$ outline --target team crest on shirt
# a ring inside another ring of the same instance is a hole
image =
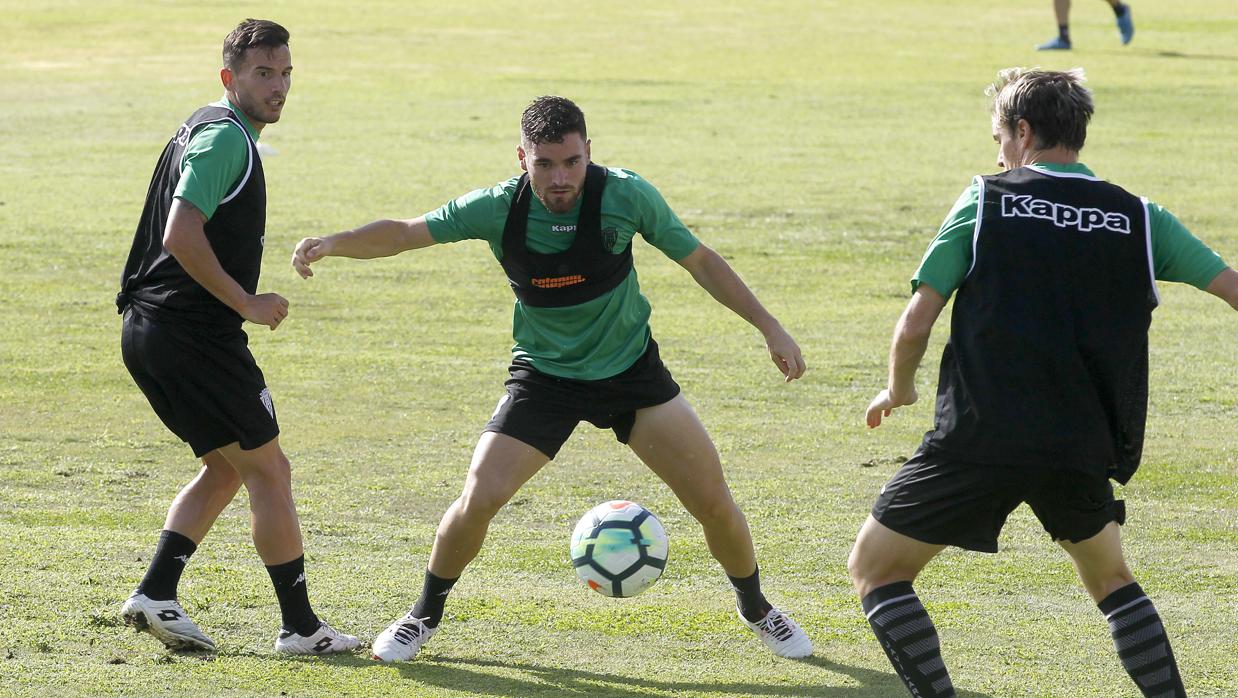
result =
[[[265,386],[259,394],[259,398],[265,408],[273,420],[275,418],[273,402],[268,389]]]
[[[618,232],[615,228],[608,228],[610,227],[601,229],[601,237],[603,250],[607,252],[613,252],[616,242],[617,242]]]

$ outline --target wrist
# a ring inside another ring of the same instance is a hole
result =
[[[908,404],[913,401],[916,394],[915,386],[904,386],[890,385],[886,390],[888,395],[893,402],[900,404]]]

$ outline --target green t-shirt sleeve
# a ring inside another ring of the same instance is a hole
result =
[[[638,231],[644,239],[671,259],[677,261],[681,260],[696,250],[700,243],[672,210],[654,186],[639,176],[631,175],[633,191],[632,202],[637,211]]]
[[[437,209],[426,214],[425,218],[432,238],[438,243],[447,243],[470,239],[482,239],[495,242],[501,237],[516,180],[489,188],[475,190],[453,199]]]
[[[922,284],[926,284],[948,299],[963,282],[971,266],[973,253],[972,246],[978,212],[980,186],[978,180],[974,182],[960,195],[943,222],[938,233],[927,249],[916,272],[911,279],[912,293]]]
[[[1222,258],[1196,237],[1171,213],[1158,204],[1148,201],[1147,206],[1150,221],[1152,254],[1155,279],[1165,281],[1186,283],[1202,290],[1207,287],[1216,276],[1228,267]]]
[[[201,211],[209,221],[222,200],[227,196],[248,167],[249,149],[248,139],[239,126],[229,122],[208,124],[195,133],[186,148],[181,165],[181,176],[173,196],[185,200]]]

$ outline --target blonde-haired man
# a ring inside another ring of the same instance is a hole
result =
[[[1081,580],[1106,618],[1123,665],[1145,696],[1184,696],[1183,684],[1159,615],[1126,566],[1118,530],[1126,515],[1122,501],[1115,501],[1109,478],[1125,484],[1140,464],[1147,406],[1148,328],[1158,297],[1155,280],[1186,282],[1221,298],[1238,311],[1238,275],[1163,208],[1094,176],[1078,159],[1094,105],[1081,73],[1008,69],[988,92],[993,98],[992,130],[1002,174],[976,177],[951,210],[912,279],[913,295],[894,332],[887,385],[866,409],[868,427],[876,427],[897,408],[918,401],[914,377],[933,325],[951,294],[957,292],[951,319],[951,336],[941,360],[934,427],[916,452],[883,488],[858,536],[847,565],[869,623],[905,685],[916,696],[954,696],[934,627],[911,584],[919,573],[946,546],[996,553],[997,537],[1010,511],[1027,501],[1049,535],[1071,555]]]

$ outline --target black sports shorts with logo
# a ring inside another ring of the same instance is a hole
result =
[[[1112,486],[1106,477],[1075,469],[986,465],[967,463],[921,448],[903,465],[883,488],[872,510],[873,517],[890,529],[925,543],[952,546],[983,552],[998,552],[997,538],[1008,516],[1020,503],[1027,502],[1047,533],[1055,540],[1083,541],[1097,534],[1111,521],[1125,522],[1124,502],[1114,499]]]
[[[125,309],[121,344],[124,364],[158,416],[171,431],[191,446],[197,458],[236,441],[245,450],[259,447],[275,438],[279,433],[274,407],[263,376],[247,346],[247,335],[239,328],[221,333],[216,329],[156,320],[132,306]]]
[[[513,363],[509,370],[510,376],[505,383],[507,391],[483,431],[505,434],[532,446],[552,460],[580,421],[587,421],[600,428],[613,430],[618,441],[625,444],[629,441],[637,410],[669,402],[679,394],[680,388],[660,359],[657,343],[651,337],[646,350],[628,369],[610,378],[598,380],[581,380],[555,377],[538,371],[526,364]]]

